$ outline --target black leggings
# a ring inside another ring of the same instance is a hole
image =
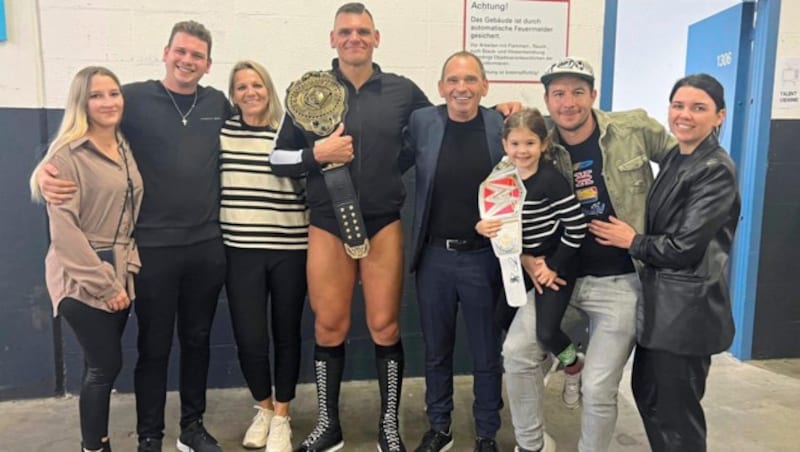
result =
[[[270,345],[270,331],[274,342],[274,362],[275,398],[277,402],[290,402],[295,396],[295,387],[299,377],[301,345],[301,322],[306,294],[306,250],[267,250],[226,247],[228,265],[226,288],[241,369],[253,397],[259,402],[272,396],[272,384],[269,351]]]
[[[546,350],[556,356],[567,348],[572,342],[568,335],[561,328],[561,324],[564,314],[569,303],[574,286],[575,281],[575,277],[566,277],[567,284],[556,291],[547,288],[543,288],[543,294],[536,294],[535,302],[536,316],[536,330],[538,341]]]
[[[114,382],[122,367],[121,337],[128,318],[129,310],[111,313],[94,308],[72,298],[66,298],[59,303],[58,314],[65,319],[74,332],[84,354],[84,368],[79,403],[79,413],[83,447],[93,450],[102,448],[101,439],[108,436],[108,428],[110,395]]]

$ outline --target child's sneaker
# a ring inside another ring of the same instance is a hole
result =
[[[539,365],[541,370],[543,374],[543,378],[544,386],[546,387],[551,377],[556,371],[559,365],[559,361],[550,353],[546,353],[545,358],[541,361]]]
[[[564,372],[565,376],[564,380],[564,384],[562,392],[562,401],[567,408],[572,409],[578,408],[581,404],[581,375],[584,359],[584,355],[580,352],[577,357],[576,361],[573,365],[565,367]]]

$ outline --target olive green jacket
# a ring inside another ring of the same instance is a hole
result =
[[[645,233],[645,212],[646,198],[654,179],[650,161],[659,163],[677,143],[660,122],[650,117],[641,109],[619,112],[604,112],[593,108],[593,113],[600,131],[600,146],[602,155],[603,175],[609,196],[617,217],[634,227],[639,234]],[[569,153],[559,143],[560,138],[555,127],[551,133],[553,144],[552,155],[554,164],[565,177],[574,187],[573,166]]]

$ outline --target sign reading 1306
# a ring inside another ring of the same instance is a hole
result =
[[[733,56],[731,51],[728,51],[717,55],[716,59],[716,63],[718,67],[724,67],[729,65],[732,64]]]

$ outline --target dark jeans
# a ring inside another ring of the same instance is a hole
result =
[[[473,410],[476,432],[479,437],[494,438],[500,426],[499,411],[502,407],[501,331],[494,320],[494,311],[502,286],[499,264],[491,249],[487,248],[475,251],[450,251],[430,245],[424,248],[416,274],[418,299],[425,350],[426,405],[431,428],[439,431],[449,429],[453,407],[453,355],[458,311],[460,306],[466,329],[473,367],[473,389],[474,397]]]
[[[253,397],[259,402],[272,396],[271,370],[269,352],[271,335],[274,340],[275,364],[275,399],[279,402],[288,402],[295,398],[295,387],[299,376],[301,345],[301,322],[306,293],[306,250],[283,251],[226,247],[227,259],[226,289],[241,369]]]
[[[111,313],[94,308],[72,298],[66,298],[59,303],[58,313],[72,328],[84,354],[84,369],[80,394],[79,411],[83,447],[94,450],[102,448],[101,439],[108,436],[109,400],[113,384],[122,367],[121,337],[129,315],[129,310]]]
[[[703,410],[700,403],[705,391],[705,386],[710,364],[710,356],[685,356],[663,351],[653,350],[637,346],[634,359],[632,378],[632,390],[653,452],[706,452],[706,424]]]
[[[206,388],[209,360],[209,338],[218,298],[225,276],[225,256],[221,237],[188,246],[162,247],[139,247],[142,269],[136,280],[137,299],[134,304],[139,326],[138,343],[139,354],[135,372],[135,385],[137,416],[137,432],[140,438],[159,438],[163,436],[168,363],[176,320],[180,349],[180,369],[181,429],[202,417],[206,407]]]

